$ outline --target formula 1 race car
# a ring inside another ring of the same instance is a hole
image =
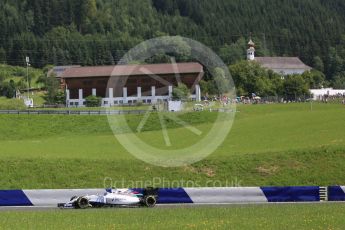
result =
[[[153,207],[156,205],[158,197],[158,189],[151,188],[147,188],[141,193],[131,189],[106,189],[106,192],[102,195],[95,195],[75,196],[71,197],[70,201],[66,203],[58,203],[57,206],[61,208],[71,208],[82,209],[94,207],[94,208],[99,207]]]

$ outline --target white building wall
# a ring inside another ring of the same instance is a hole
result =
[[[151,96],[142,96],[141,87],[137,87],[137,96],[132,97],[128,97],[127,93],[127,89],[125,86],[123,89],[123,97],[113,97],[114,93],[113,88],[109,88],[109,93],[108,97],[102,99],[102,106],[105,107],[116,106],[126,104],[134,104],[140,101],[146,104],[150,104],[155,103],[159,101],[169,101],[172,97],[173,86],[169,86],[169,95],[161,96],[156,96],[156,90],[155,86],[151,86]],[[85,100],[83,97],[83,90],[79,88],[79,95],[78,99],[70,99],[70,92],[67,88],[66,93],[66,103],[68,107],[84,107]],[[190,99],[197,101],[201,101],[201,95],[200,86],[196,84],[196,94],[190,95]],[[91,91],[94,93],[94,90]]]
[[[196,85],[195,89],[196,91],[196,101],[201,101],[201,90],[199,85]]]
[[[137,87],[137,97],[140,98],[142,97],[142,94],[141,87]]]
[[[155,86],[153,86],[152,85],[151,90],[152,103],[156,103],[157,102],[156,93]]]
[[[168,101],[168,111],[172,112],[176,112],[181,111],[183,107],[182,106],[182,102],[180,101]]]
[[[66,100],[68,101],[70,98],[70,92],[67,88],[66,93]]]
[[[109,98],[113,98],[113,88],[109,88]]]
[[[125,86],[123,89],[123,103],[126,104],[128,103],[127,94],[127,89]]]
[[[321,100],[323,96],[327,95],[330,96],[335,96],[340,94],[345,95],[345,89],[338,89],[328,88],[325,88],[321,89],[310,89],[310,93],[313,95],[313,99],[316,100]]]
[[[307,70],[303,69],[271,69],[275,72],[279,74],[288,75],[298,74],[302,74]]]
[[[83,89],[79,89],[79,95],[78,102],[77,106],[80,107],[84,107],[84,102],[83,93]]]
[[[247,60],[253,61],[254,59],[255,61],[255,49],[252,47],[248,49],[247,52]]]

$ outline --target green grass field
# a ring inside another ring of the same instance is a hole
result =
[[[188,181],[197,181],[199,186],[206,186],[215,181],[220,186],[232,185],[235,180],[237,184],[244,186],[297,185],[321,185],[344,184],[345,162],[345,129],[345,107],[340,105],[314,104],[312,111],[309,104],[290,104],[288,105],[261,105],[239,106],[233,128],[224,143],[209,157],[195,164],[179,168],[165,168],[143,163],[132,156],[121,146],[110,130],[106,116],[24,115],[0,115],[0,172],[2,176],[0,180],[0,188],[6,189],[15,188],[58,188],[103,187],[103,178],[110,177],[116,184],[119,180],[123,186],[133,185],[133,181],[144,181],[150,184],[153,179],[162,178],[166,181],[181,179]],[[164,143],[161,130],[158,130],[159,123],[154,115],[149,121],[145,132],[138,134],[140,138],[149,141],[152,145],[164,147]],[[183,147],[191,143],[196,143],[199,139],[171,122],[168,130],[175,147]],[[204,132],[212,126],[208,121],[214,120],[214,113],[206,112],[181,116]],[[142,115],[132,115],[125,117],[133,130],[140,121]],[[167,186],[170,184],[158,181],[156,186]]]
[[[278,205],[236,205],[224,207],[180,207],[152,209],[143,208],[139,209],[123,209],[77,210],[29,211],[1,212],[0,219],[0,229],[111,229],[270,229],[274,230],[279,229],[343,229],[345,222],[343,215],[345,208],[344,204],[297,204],[293,205],[289,204],[280,204]]]
[[[167,168],[150,165],[135,158],[122,147],[111,131],[106,116],[26,115],[0,115],[0,189],[77,188],[88,188],[110,186],[121,187],[170,186],[234,186],[341,185],[345,184],[345,106],[337,104],[314,104],[311,110],[311,104],[246,105],[238,106],[233,128],[222,145],[211,155],[205,159],[192,165],[175,168]],[[223,207],[180,207],[157,209],[111,209],[89,210],[11,211],[0,211],[0,229],[101,229],[131,229],[136,228],[161,229],[342,229],[345,224],[343,216],[345,209],[343,204],[325,204],[235,205]],[[138,137],[157,147],[167,148],[164,143],[157,116],[152,114]],[[175,148],[182,148],[192,143],[197,143],[198,138],[167,119],[167,131]],[[201,113],[183,114],[178,116],[203,132],[210,130],[215,119],[215,113],[203,112]],[[130,130],[135,130],[144,115],[129,115],[124,118],[128,124]],[[127,135],[128,128],[118,123],[117,134]]]

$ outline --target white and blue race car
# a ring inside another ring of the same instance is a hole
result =
[[[82,209],[96,207],[153,207],[156,205],[158,197],[158,189],[147,188],[141,193],[131,189],[106,189],[105,193],[101,195],[97,194],[96,195],[74,196],[71,198],[69,202],[65,203],[58,203],[57,207],[64,208],[71,208]]]

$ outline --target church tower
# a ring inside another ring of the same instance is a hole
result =
[[[249,48],[247,50],[247,60],[253,61],[255,58],[255,44],[250,37],[250,41],[248,43]]]

